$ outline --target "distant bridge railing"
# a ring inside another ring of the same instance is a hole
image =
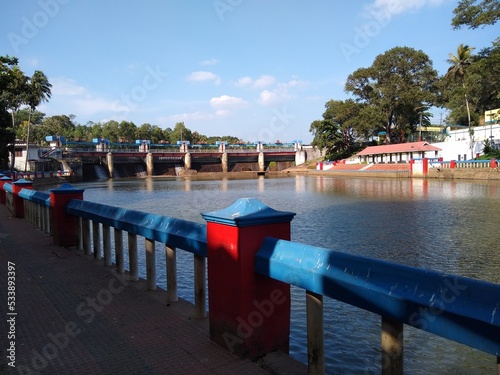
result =
[[[359,256],[274,238],[266,237],[255,251],[253,272],[304,289],[306,293],[308,349],[308,367],[311,374],[325,374],[324,338],[322,301],[324,296],[335,299],[380,315],[382,320],[382,374],[403,374],[403,325],[407,324],[491,354],[497,358],[497,367],[500,372],[500,285]],[[146,278],[148,290],[156,289],[155,241],[166,245],[167,299],[172,302],[177,300],[176,247],[195,254],[195,310],[198,317],[206,316],[205,259],[211,252],[207,225],[75,199],[70,199],[63,207],[64,213],[76,218],[77,247],[97,259],[104,258],[104,265],[113,265],[110,228],[114,228],[115,263],[117,272],[124,273],[123,230],[128,233],[129,273],[132,280],[138,280],[137,236],[144,237],[146,242]],[[17,217],[24,217],[37,227],[53,233],[57,213],[54,195],[57,189],[66,194],[72,190],[71,185],[51,190],[49,194],[24,188],[18,191],[8,182],[0,188],[8,196],[4,201]],[[256,236],[267,225],[275,225],[269,219],[278,211],[270,210],[275,212],[260,222],[258,213],[251,213],[246,220],[257,228]],[[238,212],[224,212],[223,222],[245,219]],[[15,208],[18,199],[25,203],[22,212]],[[255,305],[264,310],[265,302]],[[46,218],[52,218],[49,226]]]
[[[129,148],[105,149],[101,150],[90,147],[88,148],[68,148],[66,151],[69,156],[73,153],[107,153],[109,152],[118,154],[123,153],[135,153],[139,154],[152,153],[171,153],[186,154],[186,152],[179,150],[179,147],[165,148],[152,148],[146,151],[135,148]],[[216,147],[212,148],[204,148],[192,147],[186,151],[190,153],[224,153],[222,152],[231,153],[259,153],[255,148],[241,147],[233,147],[235,148],[226,147],[224,151],[219,151]],[[264,153],[281,152],[295,152],[293,145],[292,147],[283,147],[265,148],[261,151]]]

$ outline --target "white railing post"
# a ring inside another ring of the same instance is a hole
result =
[[[129,233],[128,231],[128,244],[129,260],[130,276],[130,280],[133,281],[138,281],[138,265],[137,242],[137,235]]]
[[[116,228],[114,228],[114,236],[116,264],[116,270],[119,274],[123,274],[124,272],[124,263],[123,242],[123,238],[122,231]]]
[[[91,255],[91,247],[90,220],[82,218],[82,232],[84,253],[87,255]]]
[[[48,234],[50,234],[52,233],[51,220],[51,211],[50,207],[46,207],[45,213],[46,215],[45,219],[46,221],[46,231],[44,231]]]
[[[386,317],[382,317],[382,334],[381,338],[382,354],[382,375],[403,375],[403,323],[397,321]]]
[[[307,337],[308,359],[308,375],[321,375],[325,374],[324,336],[323,319],[323,296],[310,291],[306,291],[306,304],[307,326]]]
[[[78,250],[84,250],[83,239],[83,219],[82,217],[78,217],[77,220],[77,235],[78,239],[77,240],[77,244]]]
[[[94,220],[92,221],[93,243],[94,259],[99,260],[101,259],[101,250],[100,229],[100,223]]]
[[[167,246],[165,247],[166,259],[166,265],[167,287],[167,303],[174,302],[178,302],[177,279],[177,275],[176,252],[176,248]]]
[[[194,291],[195,313],[195,317],[201,319],[206,317],[206,257],[199,255],[194,255]]]
[[[103,250],[105,266],[111,266],[112,264],[111,249],[111,240],[110,227],[106,225],[103,224],[102,226],[103,246]]]
[[[146,257],[146,266],[147,290],[156,290],[156,266],[155,245],[155,241],[147,238],[145,239]]]
[[[43,231],[43,207],[41,204],[37,204],[36,206],[37,214],[37,227],[38,229]]]

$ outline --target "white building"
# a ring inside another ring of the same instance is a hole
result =
[[[454,160],[458,161],[463,160],[470,160],[482,154],[484,149],[485,141],[489,141],[493,148],[500,148],[500,124],[496,123],[493,124],[490,120],[490,123],[482,126],[473,127],[474,131],[471,148],[471,139],[469,133],[469,129],[466,127],[456,130],[452,130],[446,129],[446,138],[444,142],[432,143],[432,145],[441,149],[439,156],[443,158],[443,160],[448,161]]]
[[[31,171],[30,161],[34,162],[39,160],[39,146],[33,143],[30,143],[28,148],[25,141],[15,140],[15,155],[14,168],[20,171]],[[10,164],[10,155],[9,153],[9,166]],[[35,164],[31,163],[33,165]]]

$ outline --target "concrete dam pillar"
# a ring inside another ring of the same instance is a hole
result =
[[[224,152],[221,157],[222,170],[224,173],[228,172],[228,156],[226,152]]]
[[[150,151],[146,156],[146,161],[147,175],[149,176],[153,176],[154,174],[154,160],[153,155]]]
[[[261,150],[261,152],[259,152],[259,160],[258,158],[259,164],[259,172],[264,172],[265,168],[264,159],[264,154]]]
[[[110,152],[108,152],[106,157],[107,165],[108,170],[109,178],[113,178],[114,174],[114,169],[113,154]]]
[[[190,170],[191,168],[191,154],[188,152],[185,154],[184,163],[185,170]]]
[[[264,156],[264,152],[259,152],[258,159],[258,164],[260,173],[261,172],[265,171],[265,166],[264,161],[265,163]]]
[[[306,162],[306,152],[303,150],[299,150],[301,151],[296,151],[295,158],[295,165],[300,165]]]

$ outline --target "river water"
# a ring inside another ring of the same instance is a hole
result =
[[[291,228],[293,241],[428,269],[500,283],[500,258],[498,254],[500,207],[500,183],[493,181],[448,181],[436,180],[357,178],[326,176],[264,177],[259,178],[210,180],[197,177],[183,179],[165,178],[119,179],[76,184],[85,189],[84,199],[91,201],[204,223],[200,213],[226,208],[240,198],[254,197],[276,210],[296,212]],[[327,374],[380,374],[380,317],[360,309],[325,298],[325,337]],[[405,326],[405,374],[495,374],[495,357],[410,327]],[[292,287],[292,325],[290,343],[290,354],[302,362],[307,362],[305,320],[305,291]],[[178,251],[179,296],[193,302],[192,255]],[[157,251],[158,285],[165,288],[164,251]],[[491,296],[500,300],[500,296]]]

